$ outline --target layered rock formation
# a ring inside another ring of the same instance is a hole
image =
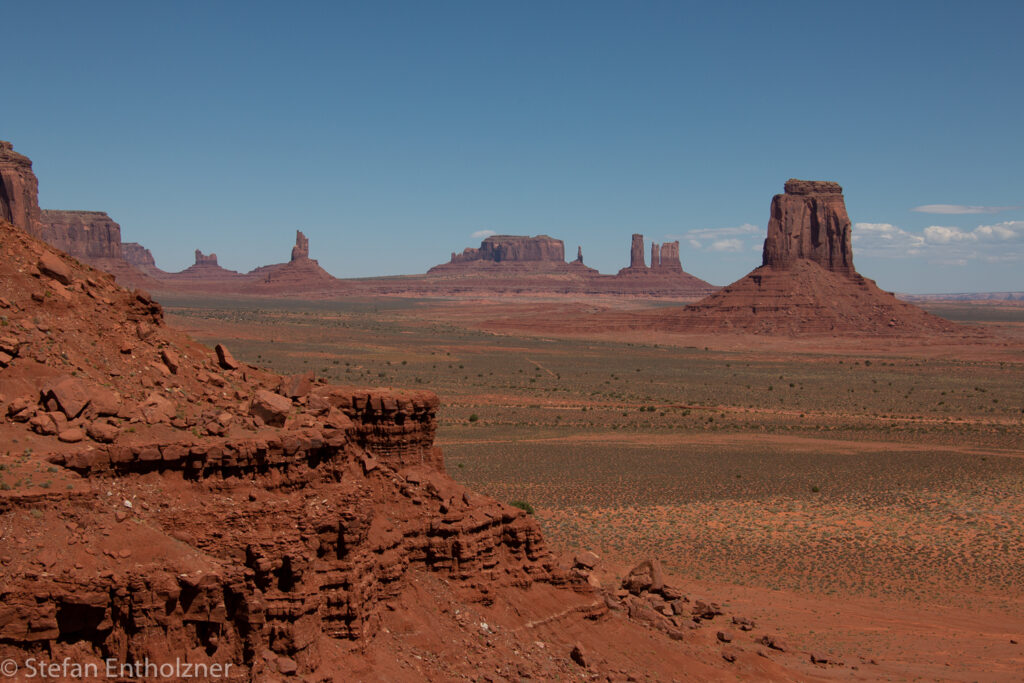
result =
[[[784,193],[773,196],[766,240],[764,244],[762,265],[783,269],[802,259],[814,262],[829,271],[847,274],[854,273],[851,236],[851,222],[847,214],[841,186],[834,182],[789,179],[785,184]]]
[[[498,263],[509,262],[547,262],[564,263],[564,241],[541,235],[532,237],[526,236],[494,235],[483,240],[479,248],[466,248],[461,254],[451,253],[450,265],[478,261]]]
[[[879,289],[874,282],[858,274],[854,268],[851,245],[851,226],[840,185],[833,182],[806,181],[791,179],[785,183],[785,193],[774,196],[763,253],[763,265],[741,279],[681,312],[666,311],[660,323],[669,329],[693,331],[722,331],[799,336],[836,335],[868,335],[875,336],[941,334],[971,335],[979,332],[934,316]]]
[[[126,243],[122,242],[121,248],[123,258],[128,264],[138,268],[156,268],[155,260],[150,250],[138,243],[134,242],[130,242]]]
[[[632,234],[631,242],[630,261],[629,269],[639,269],[646,268],[646,264],[644,260],[644,238],[642,234]]]
[[[688,277],[693,277],[684,272],[681,265],[678,241],[668,242],[662,244],[652,243],[650,260],[652,265],[647,266],[644,260],[644,238],[642,234],[632,234],[630,257],[630,265],[620,270],[618,274],[627,277],[659,275],[682,275]],[[708,289],[712,287],[707,283],[703,283]]]
[[[202,253],[198,248],[195,252],[195,259],[194,266],[218,266],[217,254],[213,253],[207,255]]]
[[[290,261],[293,262],[309,258],[309,243],[308,239],[302,232],[297,230],[296,233],[296,242],[292,249],[291,254]]]
[[[41,210],[41,219],[43,227],[39,237],[51,245],[77,258],[91,263],[95,259],[123,259],[120,225],[112,220],[106,212],[91,211]]]
[[[330,291],[338,285],[337,279],[323,269],[315,259],[309,258],[309,241],[301,231],[296,231],[296,242],[292,249],[290,262],[259,267],[247,273],[245,277],[251,279],[256,287],[263,293],[279,292],[284,293],[293,292]]]
[[[32,162],[26,157],[14,151],[13,146],[10,142],[0,140],[0,218],[31,234],[38,236],[41,230],[40,211],[38,203],[38,181],[32,169]]]
[[[0,297],[11,338],[0,371],[3,442],[19,441],[33,461],[5,462],[6,473],[49,462],[50,478],[0,494],[0,513],[7,533],[0,575],[0,655],[22,657],[33,655],[84,662],[180,659],[205,666],[233,664],[246,680],[275,672],[310,675],[321,667],[326,643],[333,639],[368,640],[378,629],[383,605],[398,596],[412,571],[439,572],[451,580],[483,582],[490,589],[570,578],[559,574],[533,520],[522,511],[471,493],[445,476],[440,451],[433,446],[437,400],[432,393],[331,387],[307,377],[285,380],[198,345],[164,326],[161,307],[143,293],[120,290],[107,275],[71,261],[9,224],[0,223],[6,256],[0,267]]]

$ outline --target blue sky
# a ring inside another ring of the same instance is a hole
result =
[[[0,137],[34,160],[43,208],[105,210],[122,225],[124,240],[146,244],[166,270],[189,266],[194,248],[218,253],[222,265],[240,270],[287,259],[295,228],[310,236],[313,257],[339,278],[419,272],[478,242],[480,231],[550,235],[563,239],[570,256],[581,243],[587,263],[609,273],[627,264],[631,232],[655,241],[679,238],[684,269],[717,284],[730,283],[758,265],[770,200],[788,177],[835,180],[843,184],[854,229],[856,266],[886,289],[910,292],[1024,290],[1024,125],[1023,3],[504,2],[228,3],[38,3],[3,3],[5,73],[0,103]]]

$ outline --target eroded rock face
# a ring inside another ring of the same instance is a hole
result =
[[[129,243],[122,243],[121,247],[123,259],[129,264],[136,267],[151,268],[155,268],[156,266],[154,258],[150,250],[138,243],[133,242]]]
[[[32,169],[32,162],[26,157],[14,151],[10,142],[0,140],[0,218],[29,233],[38,236],[41,228],[40,213],[38,202],[38,181]]]
[[[629,268],[634,269],[641,268],[645,268],[646,264],[644,258],[644,238],[642,234],[633,234],[632,237],[630,257],[630,264]]]
[[[658,269],[663,271],[682,272],[682,269],[679,252],[679,241],[663,243],[660,247]]]
[[[195,266],[218,266],[217,254],[213,253],[207,255],[202,253],[198,248],[195,252]]]
[[[42,231],[38,236],[53,246],[81,260],[102,259],[122,259],[121,232],[120,225],[112,220],[106,212],[92,211],[41,210]]]
[[[295,245],[292,249],[290,260],[293,262],[309,258],[309,240],[302,232],[297,230],[296,233],[296,241]]]
[[[460,263],[474,261],[509,262],[528,262],[533,261],[564,262],[564,242],[546,235],[530,236],[494,235],[482,241],[480,248],[467,248],[460,254],[452,254],[451,263]]]
[[[763,265],[781,269],[790,267],[799,259],[811,260],[829,271],[846,274],[854,273],[851,236],[851,222],[847,213],[841,187],[837,182],[809,181],[790,179],[785,184],[785,193],[774,196],[771,205],[771,214],[763,251]]]
[[[0,240],[7,256],[0,261],[0,297],[9,326],[0,340],[4,360],[0,379],[26,393],[5,400],[0,442],[34,439],[22,467],[46,472],[55,484],[0,491],[0,524],[6,530],[0,572],[0,658],[38,655],[87,661],[183,658],[190,663],[231,664],[235,680],[268,680],[285,671],[303,680],[321,680],[322,647],[332,639],[368,641],[380,628],[381,615],[413,581],[411,572],[437,573],[471,591],[569,581],[544,544],[536,522],[522,511],[469,491],[446,476],[440,451],[435,445],[437,396],[429,392],[332,386],[307,375],[286,382],[288,396],[273,392],[283,378],[238,362],[165,327],[159,305],[143,292],[120,289],[111,279],[0,220]],[[42,325],[51,343],[39,344]]]

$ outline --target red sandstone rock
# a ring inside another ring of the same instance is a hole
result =
[[[533,236],[492,235],[483,240],[479,248],[467,248],[460,254],[452,253],[450,264],[454,264],[474,261],[509,262],[547,261],[556,262],[564,262],[564,243],[560,240],[544,235]]]
[[[27,233],[38,236],[41,228],[40,213],[38,202],[38,181],[32,170],[32,162],[26,157],[14,151],[10,142],[0,140],[0,220],[6,220]]]
[[[302,232],[297,230],[296,233],[296,240],[295,245],[292,249],[290,260],[293,262],[309,258],[309,242],[307,237]]]
[[[638,595],[645,591],[656,592],[660,591],[664,584],[663,574],[660,563],[657,559],[647,559],[635,566],[623,580],[622,587],[634,594]]]
[[[851,222],[847,214],[841,187],[836,182],[806,181],[791,179],[785,183],[785,193],[774,196],[771,206],[771,215],[763,251],[763,265],[782,269],[790,266],[798,259],[811,260],[831,272],[854,273],[851,236]]]
[[[146,269],[155,269],[156,266],[154,258],[150,250],[138,243],[132,242],[126,243],[122,242],[121,249],[123,259],[130,265],[142,268],[144,273],[149,271]]]
[[[661,244],[658,265],[658,270],[665,272],[682,272],[679,250],[679,241],[674,241]]]
[[[261,419],[264,424],[271,426],[283,426],[292,409],[292,400],[270,391],[260,390],[255,395],[250,404],[250,414]]]
[[[88,387],[80,380],[70,377],[64,377],[48,385],[42,392],[42,401],[51,411],[59,409],[70,419],[78,417],[89,403],[90,399],[90,392]]]
[[[152,424],[163,422],[169,422],[175,417],[177,409],[173,402],[156,392],[152,392],[139,406],[140,413],[147,423]]]
[[[122,259],[121,228],[106,212],[85,211],[41,210],[41,219],[43,226],[40,238],[55,247],[77,258],[89,262],[95,259]]]
[[[218,266],[217,254],[213,253],[207,255],[202,253],[198,248],[195,252],[195,266],[202,266],[206,265],[211,266]]]
[[[45,253],[40,256],[37,266],[41,273],[65,285],[71,284],[72,279],[71,271],[63,261],[52,254]]]
[[[228,349],[222,344],[218,344],[215,348],[219,366],[227,370],[237,370],[240,366]]]
[[[629,268],[634,269],[646,268],[646,264],[644,258],[644,238],[642,234],[632,234],[630,257],[630,263]]]

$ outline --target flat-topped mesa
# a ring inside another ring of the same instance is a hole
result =
[[[300,260],[309,258],[309,240],[301,231],[297,230],[296,233],[296,243],[292,250],[290,260],[293,262]]]
[[[121,243],[121,250],[123,259],[132,266],[146,268],[156,268],[155,260],[150,250],[138,243],[133,242],[131,243]]]
[[[564,262],[564,242],[546,235],[528,236],[504,235],[493,235],[483,240],[479,248],[467,248],[460,254],[452,253],[450,264],[476,261],[488,261],[497,263],[508,262]]]
[[[200,250],[196,249],[195,252],[195,266],[212,266],[217,267],[219,266],[216,253],[204,254]]]
[[[42,210],[40,214],[42,227],[39,237],[51,245],[81,260],[89,262],[94,259],[123,259],[123,252],[121,240],[121,228],[106,212],[96,211]]]
[[[774,196],[771,205],[771,214],[763,251],[763,265],[781,269],[791,267],[795,261],[802,259],[811,261],[830,271],[846,274],[855,274],[852,255],[851,222],[847,213],[841,187],[838,183],[825,181],[809,181],[790,179],[785,184],[785,193]]]
[[[29,233],[38,236],[42,227],[38,199],[38,181],[32,169],[32,162],[26,157],[14,151],[11,142],[0,140],[0,218]]]

